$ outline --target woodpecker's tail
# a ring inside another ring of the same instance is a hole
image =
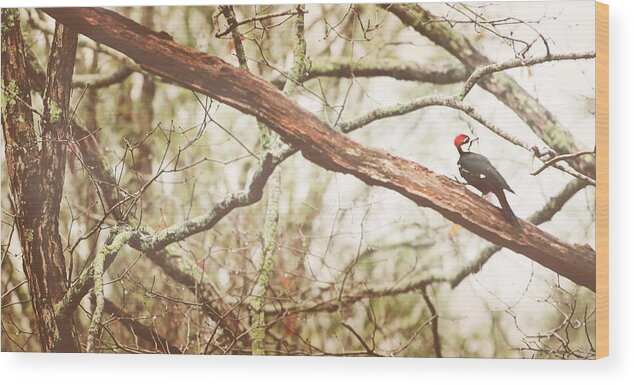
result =
[[[500,192],[495,194],[497,197],[502,208],[502,212],[504,216],[518,231],[521,227],[519,222],[516,216],[510,206],[506,198],[504,191],[500,191]]]

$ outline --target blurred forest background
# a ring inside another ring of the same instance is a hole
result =
[[[102,255],[106,244],[127,243],[110,235],[113,228],[131,226],[153,235],[208,214],[219,220],[153,253],[123,245],[103,274],[103,291],[90,289],[70,316],[80,351],[136,353],[340,355],[358,356],[594,358],[595,294],[520,254],[500,248],[391,190],[369,186],[353,176],[325,170],[296,153],[282,160],[266,183],[262,199],[250,199],[217,216],[218,204],[250,188],[264,154],[288,151],[280,139],[252,116],[148,73],[119,52],[79,34],[68,115],[75,138],[66,142],[66,168],[58,222],[68,288],[79,281]],[[521,219],[548,208],[552,219],[539,227],[565,241],[594,245],[595,190],[586,176],[550,167],[532,176],[544,163],[530,151],[489,128],[494,127],[517,142],[549,149],[549,134],[539,137],[519,111],[529,103],[513,107],[496,93],[476,85],[463,100],[485,119],[484,124],[457,107],[434,105],[406,109],[383,119],[369,119],[348,130],[349,124],[382,108],[407,105],[418,98],[459,94],[472,70],[461,58],[412,28],[388,8],[374,5],[309,5],[110,8],[148,28],[169,34],[175,42],[218,57],[273,82],[299,104],[356,141],[417,162],[442,175],[459,178],[452,138],[463,131],[480,138],[472,149],[487,156],[518,194],[509,196],[510,204]],[[415,7],[434,16],[427,24],[443,26],[465,38],[494,63],[594,51],[594,2],[424,4]],[[572,134],[578,150],[594,149],[594,60],[588,55],[544,62],[533,66],[517,65],[504,72]],[[2,351],[44,351],[23,262],[23,252],[11,202],[6,154],[2,151]],[[3,35],[9,15],[19,22],[28,63],[35,134],[41,135],[44,116],[43,85],[56,22],[42,10],[3,11]],[[90,142],[96,157],[115,180],[108,191],[123,203],[112,209],[99,178],[81,146]],[[8,85],[3,82],[3,116],[6,112]]]

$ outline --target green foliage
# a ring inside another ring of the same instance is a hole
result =
[[[47,101],[47,105],[48,117],[49,123],[56,124],[60,122],[62,115],[63,111],[57,103],[51,99],[46,99]]]
[[[15,80],[11,80],[7,85],[3,87],[2,91],[1,100],[1,112],[5,115],[12,109],[16,106],[19,89]]]
[[[20,19],[19,8],[3,8],[2,11],[2,33],[6,33],[10,29],[16,26],[16,24],[19,24]]]

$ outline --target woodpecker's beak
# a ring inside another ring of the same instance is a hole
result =
[[[475,141],[479,140],[479,137],[475,137],[471,139],[470,139],[468,143],[469,144],[468,149],[470,152],[471,146]]]

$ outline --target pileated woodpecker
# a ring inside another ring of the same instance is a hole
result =
[[[479,190],[483,195],[492,192],[497,198],[502,208],[502,212],[505,218],[515,226],[516,230],[520,228],[519,222],[508,202],[505,195],[504,190],[514,192],[499,172],[494,167],[486,157],[480,154],[469,151],[471,143],[478,138],[472,139],[463,133],[454,138],[454,144],[461,156],[457,162],[461,176],[472,186]],[[469,144],[469,148],[465,151],[462,147]]]

